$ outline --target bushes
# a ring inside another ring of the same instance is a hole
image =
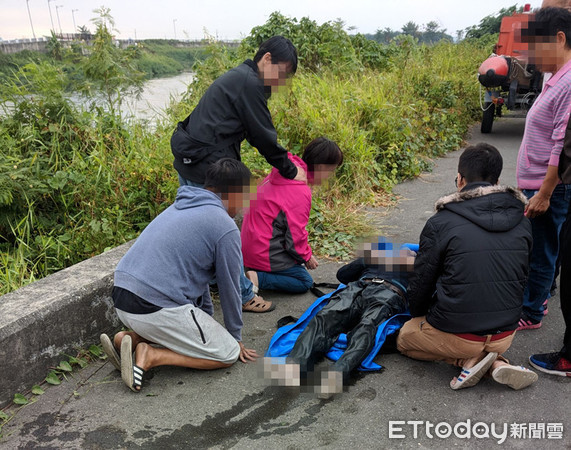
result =
[[[488,51],[477,42],[441,43],[432,47],[421,46],[411,37],[403,36],[387,47],[344,32],[341,22],[318,24],[306,18],[296,21],[274,13],[266,25],[255,28],[238,49],[229,50],[215,45],[207,49],[208,58],[195,64],[196,77],[182,102],[170,106],[167,117],[153,129],[137,123],[126,123],[121,117],[97,107],[90,111],[79,111],[64,94],[70,82],[67,73],[49,64],[27,66],[1,88],[4,119],[0,123],[0,294],[131,239],[174,199],[177,183],[169,144],[174,125],[191,111],[213,79],[253,55],[262,39],[283,32],[299,49],[300,65],[289,93],[276,95],[268,102],[281,143],[293,153],[301,154],[305,145],[322,134],[338,142],[345,154],[345,161],[334,179],[316,193],[309,228],[314,249],[321,255],[347,256],[351,252],[353,237],[371,232],[360,207],[376,203],[398,181],[415,176],[428,167],[432,158],[458,148],[470,123],[478,116],[478,86],[474,73]],[[271,169],[257,151],[245,143],[242,152],[244,162],[261,178]],[[130,62],[141,58],[135,49]]]

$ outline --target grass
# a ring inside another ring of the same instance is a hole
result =
[[[197,77],[182,101],[172,104],[156,127],[126,120],[99,107],[81,110],[65,96],[69,81],[61,67],[44,62],[29,64],[0,86],[0,107],[4,106],[4,117],[0,124],[0,295],[136,237],[147,224],[173,201],[178,184],[169,144],[176,123],[190,112],[214,78],[252,54],[258,38],[284,27],[303,43],[293,42],[299,47],[301,64],[288,93],[273,96],[269,104],[281,145],[300,155],[305,145],[322,134],[336,141],[345,153],[345,161],[334,179],[316,193],[308,227],[312,246],[318,255],[349,257],[356,238],[374,232],[363,211],[366,207],[386,200],[394,184],[428,169],[432,159],[458,148],[479,110],[476,70],[489,51],[477,42],[443,43],[428,48],[406,38],[372,53],[368,43],[341,35],[345,32],[337,26],[314,26],[320,31],[313,34],[311,22],[295,23],[272,15],[267,30],[256,28],[240,49],[208,48],[208,57],[195,66]],[[271,169],[255,149],[243,143],[243,160],[259,178]]]

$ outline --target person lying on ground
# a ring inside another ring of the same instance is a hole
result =
[[[501,356],[512,344],[522,309],[524,288],[527,280],[532,242],[530,221],[524,215],[526,200],[521,192],[513,188],[497,185],[504,161],[496,147],[481,143],[465,149],[460,157],[455,182],[459,191],[436,201],[436,214],[428,220],[421,234],[418,253],[408,292],[409,307],[413,318],[402,326],[397,339],[397,348],[402,354],[415,359],[430,361],[443,361],[462,368],[462,372],[449,383],[454,390],[475,386],[488,371],[495,381],[515,389],[523,389],[537,380],[537,374],[526,368],[509,365],[508,360]]]
[[[241,331],[243,327],[239,279],[242,265],[239,230],[232,218],[243,206],[249,195],[251,173],[243,163],[226,157],[211,165],[207,172],[204,189],[190,186],[179,187],[175,202],[148,225],[117,266],[114,278],[113,298],[116,313],[123,324],[131,330],[115,334],[113,343],[106,334],[101,335],[102,348],[116,368],[120,369],[123,380],[130,389],[137,392],[141,389],[144,373],[155,366],[170,365],[199,369],[215,369],[229,367],[239,358],[242,362],[253,361],[258,356],[255,350],[247,349],[242,342]],[[209,281],[216,275],[225,328],[213,318],[213,306],[209,291]],[[164,348],[158,348],[150,344],[158,344]]]
[[[313,279],[306,269],[314,269],[318,267],[318,262],[313,253],[308,241],[307,226],[311,209],[312,193],[310,186],[318,186],[331,176],[337,167],[342,164],[343,154],[336,143],[324,137],[320,137],[313,140],[305,149],[301,158],[288,153],[291,162],[307,171],[308,182],[293,180],[284,177],[274,168],[258,188],[256,196],[244,216],[241,233],[242,249],[247,276],[257,288],[293,293],[305,293],[313,284]],[[257,307],[252,303],[251,308]]]
[[[395,247],[381,238],[378,242],[366,243],[363,247],[363,256],[337,271],[337,278],[347,286],[333,293],[325,305],[309,322],[298,337],[284,364],[272,357],[264,358],[264,375],[278,384],[291,386],[296,385],[309,386],[321,398],[327,398],[342,391],[351,374],[375,348],[379,326],[394,316],[405,312],[407,308],[406,291],[409,276],[413,270],[415,253],[406,247]],[[347,333],[347,348],[334,364],[319,373],[315,373],[315,365],[334,345],[341,333]]]

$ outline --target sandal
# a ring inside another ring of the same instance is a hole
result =
[[[538,375],[534,372],[521,366],[502,365],[492,370],[492,377],[497,383],[504,384],[515,390],[520,390],[534,383],[538,379]]]
[[[254,298],[245,304],[242,305],[242,311],[244,312],[263,313],[272,311],[275,309],[275,305],[273,305],[271,301],[265,301],[262,297],[255,295]]]
[[[492,365],[497,358],[498,354],[495,352],[490,352],[480,361],[474,366],[469,369],[463,368],[459,376],[450,382],[450,387],[455,390],[471,387],[477,384]]]
[[[100,342],[104,352],[106,354],[107,358],[117,370],[121,371],[121,364],[119,355],[114,346],[109,336],[104,333],[100,335]]]
[[[142,381],[145,371],[133,363],[132,341],[131,336],[127,335],[122,339],[121,346],[121,376],[126,385],[134,392],[140,392],[142,385]]]

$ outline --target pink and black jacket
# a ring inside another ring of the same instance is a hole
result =
[[[271,172],[258,187],[256,199],[251,202],[250,207],[244,217],[241,234],[243,258],[245,266],[252,269],[268,272],[275,272],[285,270],[297,264],[303,264],[311,258],[312,252],[308,242],[308,233],[306,229],[310,213],[312,196],[310,188],[306,183],[285,178],[274,168]],[[300,157],[288,153],[288,157],[296,165],[307,171],[307,167]]]

